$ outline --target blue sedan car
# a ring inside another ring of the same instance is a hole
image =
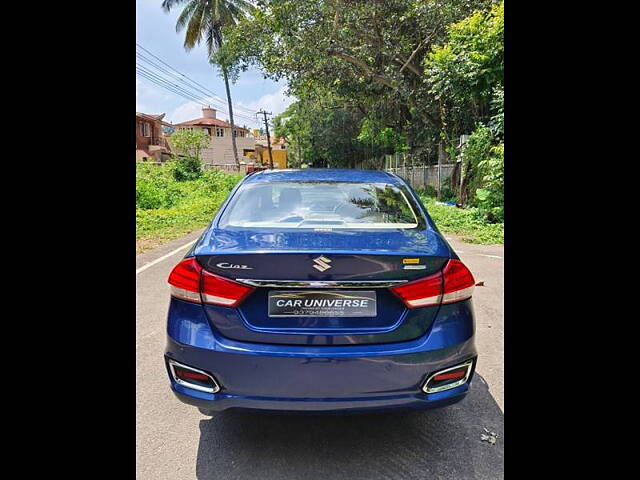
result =
[[[199,407],[203,414],[233,408],[286,411],[343,412],[396,408],[427,408],[444,406],[459,401],[468,393],[478,355],[474,344],[473,277],[437,229],[415,193],[402,179],[387,172],[327,169],[269,170],[249,175],[235,187],[206,231],[168,277],[171,291],[165,359],[172,390],[181,401]]]

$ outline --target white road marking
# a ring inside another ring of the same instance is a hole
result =
[[[161,262],[170,257],[174,255],[180,251],[192,245],[196,241],[194,240],[184,245],[157,259],[144,265],[136,270],[136,275],[156,264]]]
[[[495,258],[502,259],[503,257],[495,255],[483,254],[478,254],[476,255],[483,256],[493,258]]]

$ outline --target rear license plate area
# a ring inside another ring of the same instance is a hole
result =
[[[273,290],[268,293],[268,317],[373,317],[377,316],[376,291],[331,291],[327,290],[311,291],[303,291],[299,290],[291,291]]]

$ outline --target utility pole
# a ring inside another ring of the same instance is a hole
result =
[[[273,113],[262,110],[258,112],[255,113],[260,114],[262,114],[264,118],[264,122],[266,131],[269,157],[270,169],[273,169],[273,162],[271,146],[270,138],[269,129],[267,118],[267,115],[273,115],[271,114]]]

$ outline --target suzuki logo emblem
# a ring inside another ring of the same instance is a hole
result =
[[[314,263],[313,267],[321,272],[323,272],[331,268],[332,267],[328,264],[332,261],[323,256],[313,259]]]

